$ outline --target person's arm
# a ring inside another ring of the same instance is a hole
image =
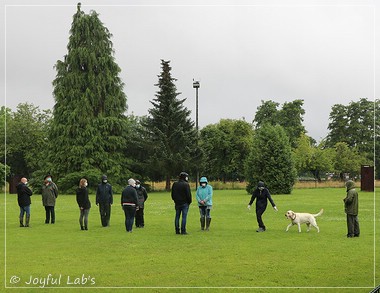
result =
[[[190,186],[188,183],[186,188],[187,190],[187,194],[188,204],[190,205],[192,202],[192,198]]]
[[[143,187],[141,188],[143,188],[144,202],[147,200],[148,196],[146,189]]]
[[[269,200],[271,204],[275,211],[279,211],[278,210],[274,202],[268,189],[266,189],[267,192],[266,193],[267,197]]]
[[[256,190],[254,190],[251,197],[250,201],[247,208],[250,209],[252,204],[253,204],[254,201],[256,197]]]
[[[110,187],[110,202],[109,200],[111,206],[113,203],[113,192],[111,184]]]
[[[58,189],[57,185],[53,182],[52,181],[52,186],[54,194],[57,199],[58,196]]]

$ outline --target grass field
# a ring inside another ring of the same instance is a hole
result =
[[[374,210],[374,193],[360,192],[360,213],[361,237],[346,239],[346,224],[342,199],[345,195],[345,188],[324,188],[320,189],[295,189],[291,195],[278,195],[272,196],[280,211],[276,213],[270,206],[264,215],[264,221],[268,230],[264,233],[255,233],[257,226],[254,209],[249,212],[246,207],[251,197],[243,190],[223,190],[214,192],[211,228],[209,232],[200,231],[198,209],[195,203],[191,205],[188,217],[188,236],[174,235],[174,209],[169,192],[150,193],[145,210],[146,228],[134,229],[133,233],[125,233],[123,213],[119,204],[112,206],[111,227],[101,228],[99,215],[93,193],[90,198],[93,205],[89,218],[89,231],[80,231],[78,220],[79,214],[74,195],[60,195],[57,201],[55,225],[44,225],[44,212],[40,195],[32,195],[31,228],[18,228],[18,210],[16,195],[6,195],[6,231],[2,225],[1,235],[5,257],[0,261],[4,276],[0,290],[12,292],[36,292],[44,280],[49,279],[49,284],[44,292],[156,292],[274,292],[278,290],[285,292],[370,292],[374,286],[380,284],[379,252],[375,252]],[[316,213],[324,207],[324,214],[316,220],[322,232],[313,229],[307,234],[305,225],[301,234],[295,225],[285,233],[288,222],[283,214],[288,210]],[[380,228],[378,212],[375,227]],[[375,241],[378,247],[380,238],[377,232]],[[120,195],[115,195],[115,203],[119,202]]]

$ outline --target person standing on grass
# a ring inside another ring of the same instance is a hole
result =
[[[173,202],[174,200],[176,213],[175,218],[175,230],[177,234],[187,235],[186,226],[188,210],[190,205],[192,201],[191,192],[188,180],[189,175],[185,172],[181,172],[179,176],[179,180],[173,183],[171,194]],[[182,214],[181,231],[179,224],[181,213]]]
[[[79,186],[76,192],[76,198],[78,205],[80,209],[80,216],[79,221],[81,229],[82,230],[88,230],[88,217],[91,206],[91,203],[89,199],[88,191],[87,187],[88,183],[86,179],[82,178],[80,181]]]
[[[269,200],[272,206],[277,213],[278,210],[271,196],[269,191],[265,186],[264,182],[260,181],[259,180],[257,188],[256,188],[253,192],[252,196],[247,208],[250,210],[253,202],[256,198],[256,215],[259,228],[255,231],[258,232],[262,232],[266,231],[266,228],[263,222],[262,217],[262,216],[265,211],[267,207],[267,201]]]
[[[30,209],[31,201],[30,197],[31,197],[33,193],[31,189],[27,186],[27,178],[23,177],[20,181],[18,185],[16,186],[18,197],[18,204],[20,208],[20,213],[19,217],[20,227],[29,227],[30,217]],[[25,213],[26,215],[25,226],[23,220],[24,216]]]
[[[359,237],[360,236],[360,232],[358,216],[358,193],[355,188],[355,184],[352,180],[348,180],[345,185],[346,185],[346,190],[347,194],[345,198],[343,200],[344,202],[345,212],[347,216],[347,227],[348,231],[347,236],[349,238],[355,237]]]
[[[45,220],[45,224],[49,224],[50,220],[52,225],[55,223],[55,209],[56,199],[58,196],[58,190],[57,186],[52,180],[52,176],[50,175],[46,175],[44,179],[44,183],[42,187],[42,199],[43,205],[45,208],[46,217]]]
[[[135,187],[137,192],[138,204],[138,208],[136,211],[135,220],[135,224],[137,228],[144,228],[145,223],[144,222],[144,204],[148,197],[146,189],[142,186],[141,187],[141,182],[138,180],[136,180],[136,185]]]
[[[106,175],[102,175],[101,180],[102,182],[98,185],[96,193],[96,205],[99,206],[99,210],[101,219],[101,223],[103,227],[108,227],[110,223],[111,207],[113,203],[113,194],[112,187],[110,183],[108,183],[108,179]]]
[[[137,182],[133,179],[131,177],[128,181],[128,186],[123,190],[121,198],[121,204],[124,211],[125,217],[125,223],[126,231],[130,233],[132,232],[132,231],[136,209],[138,209],[138,198],[137,192],[135,188]]]
[[[205,230],[205,225],[206,227],[206,231],[209,231],[209,229],[211,221],[210,211],[212,208],[212,201],[213,191],[212,186],[208,184],[208,181],[206,177],[201,177],[199,182],[201,186],[198,186],[196,193],[196,198],[197,200],[200,213],[200,216],[201,230]]]

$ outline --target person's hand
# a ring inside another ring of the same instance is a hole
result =
[[[251,205],[248,205],[247,208],[249,211],[251,209]]]
[[[275,206],[273,207],[276,212],[278,212],[278,208]]]

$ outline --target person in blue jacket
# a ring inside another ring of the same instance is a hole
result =
[[[259,228],[255,231],[258,232],[264,232],[266,229],[262,219],[262,216],[266,209],[267,205],[267,201],[269,200],[272,206],[277,213],[278,210],[271,196],[269,191],[265,186],[264,182],[260,181],[259,180],[257,188],[253,191],[253,193],[251,199],[248,205],[248,209],[250,210],[252,204],[255,199],[256,199],[256,215]]]
[[[196,198],[197,200],[200,213],[200,216],[201,230],[205,230],[205,225],[206,227],[206,231],[209,231],[209,229],[211,221],[210,211],[212,208],[212,202],[213,190],[212,186],[208,184],[208,181],[206,177],[201,177],[199,182],[200,184],[197,189],[196,194]]]

